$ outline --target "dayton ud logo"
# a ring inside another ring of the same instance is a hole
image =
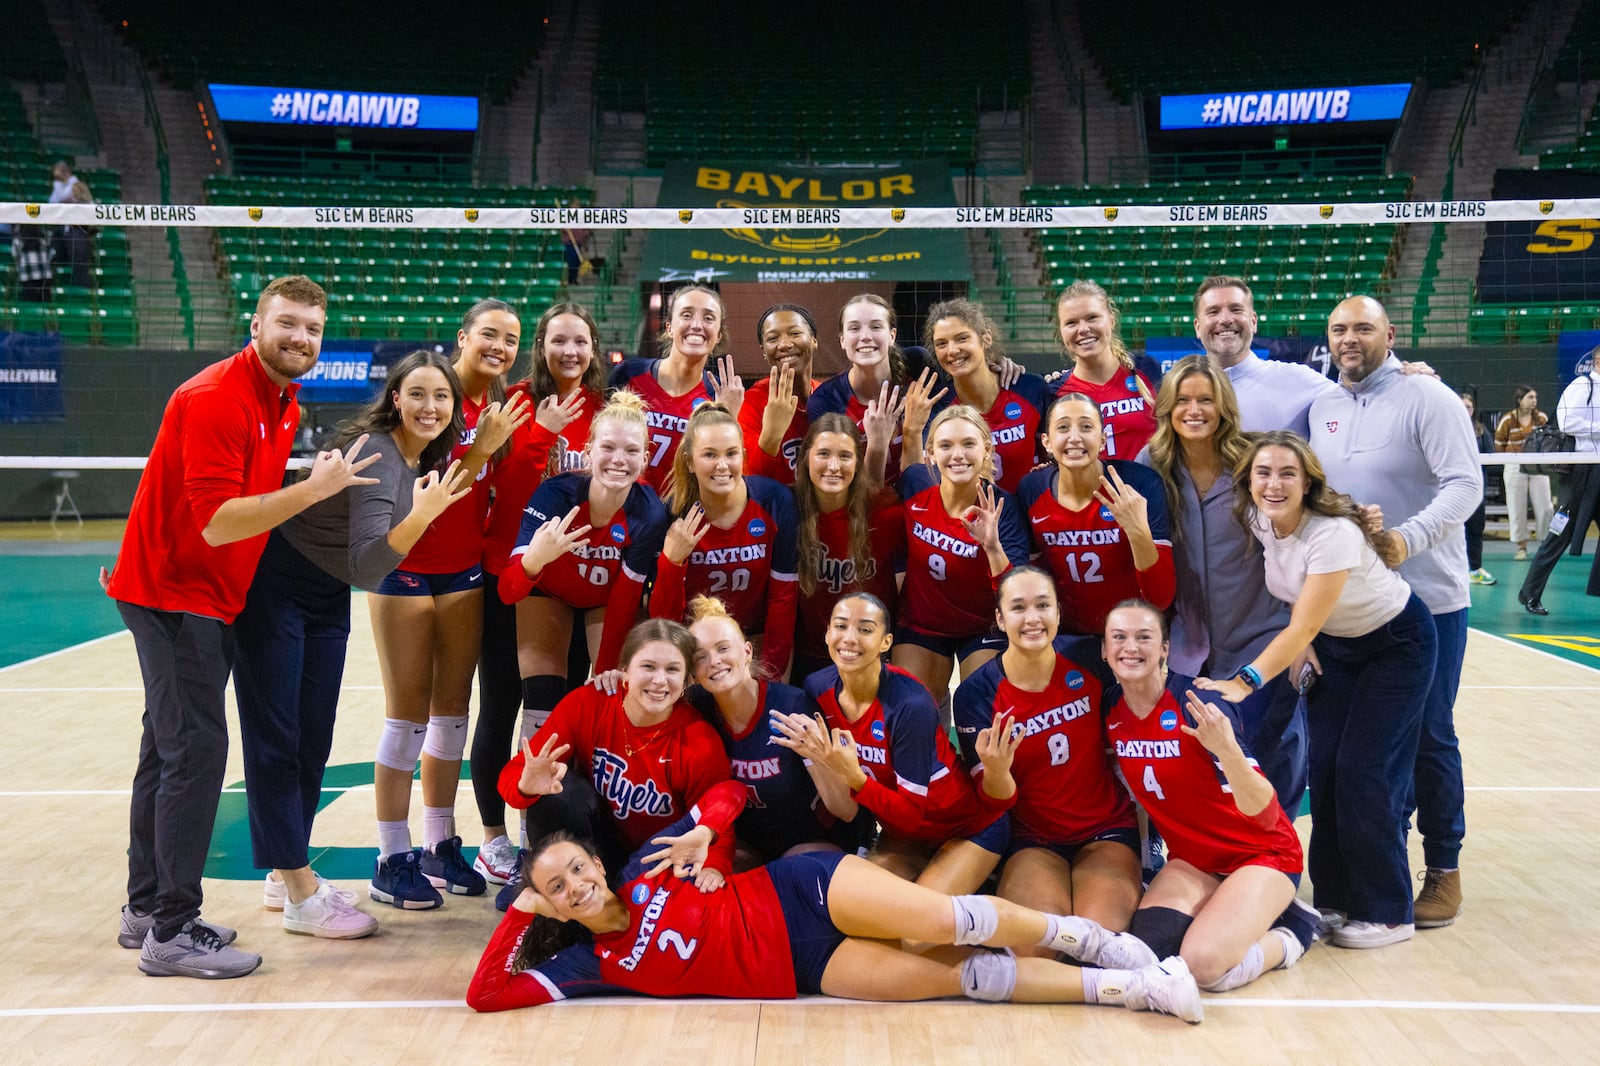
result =
[[[1328,433],[1332,434],[1337,432],[1339,425],[1339,421],[1325,421],[1325,428]]]

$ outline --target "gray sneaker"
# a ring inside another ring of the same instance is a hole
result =
[[[162,942],[155,939],[153,927],[145,936],[139,961],[140,970],[152,976],[185,976],[206,979],[225,979],[248,975],[261,964],[261,956],[228,946],[215,929],[193,919],[170,941]]]
[[[146,935],[155,922],[153,913],[140,913],[130,905],[126,905],[121,909],[119,934],[117,940],[120,946],[130,949],[141,949]],[[220,937],[224,945],[233,943],[237,937],[237,930],[201,921]]]

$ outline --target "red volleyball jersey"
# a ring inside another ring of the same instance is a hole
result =
[[[656,377],[656,371],[662,359],[627,359],[613,370],[610,380],[610,389],[628,388],[644,399],[649,408],[646,418],[649,429],[648,464],[643,480],[658,492],[662,491],[686,429],[689,415],[698,404],[711,399],[709,387],[704,378],[685,394],[674,396],[666,392]]]
[[[1135,370],[1121,370],[1106,382],[1098,385],[1085,381],[1073,372],[1062,379],[1056,391],[1057,395],[1075,392],[1084,394],[1099,405],[1105,432],[1102,458],[1133,460],[1149,441],[1155,431],[1154,404],[1144,398],[1137,385],[1142,381],[1153,397],[1156,391],[1144,375]]]
[[[748,637],[764,633],[763,660],[778,674],[786,670],[792,646],[797,599],[794,501],[790,490],[764,477],[746,477],[747,503],[733,524],[725,529],[712,525],[682,566],[660,557],[649,609],[653,617],[682,620],[689,600],[702,593],[720,598]]]
[[[889,608],[891,624],[895,616],[898,596],[896,574],[905,568],[906,545],[902,506],[891,490],[883,490],[873,502],[869,520],[869,557],[864,574],[858,572],[850,553],[849,513],[845,508],[817,514],[817,556],[798,564],[809,569],[816,582],[810,594],[801,594],[795,653],[817,660],[828,659],[825,636],[833,607],[844,594],[863,590],[878,597]]]
[[[1106,732],[1127,785],[1165,841],[1170,855],[1216,876],[1224,876],[1246,865],[1264,865],[1292,875],[1303,872],[1302,849],[1291,822],[1275,798],[1255,817],[1240,812],[1216,758],[1197,739],[1184,733],[1179,725],[1196,726],[1184,706],[1191,679],[1173,673],[1155,709],[1142,720],[1131,712],[1119,691],[1106,722]],[[1215,694],[1201,691],[1196,694],[1223,710],[1244,742],[1233,705],[1216,699]],[[1254,758],[1249,764],[1259,773]]]
[[[1149,526],[1157,549],[1157,562],[1145,571],[1138,571],[1125,533],[1108,508],[1092,500],[1086,508],[1074,511],[1062,506],[1057,497],[1060,468],[1039,469],[1025,478],[1017,496],[1019,510],[1025,512],[1036,556],[1054,577],[1060,603],[1062,632],[1099,636],[1111,608],[1124,599],[1138,596],[1165,610],[1174,598],[1176,581],[1164,488],[1158,475],[1147,468],[1128,461],[1106,461],[1107,468],[1115,469],[1123,482],[1145,496]]]
[[[781,904],[765,866],[732,876],[720,890],[705,894],[669,870],[647,876],[638,855],[626,868],[618,896],[628,909],[629,926],[620,932],[596,934],[593,944],[574,945],[520,973],[511,972],[532,915],[510,908],[484,952],[467,994],[468,1004],[478,1011],[496,1011],[559,1001],[571,997],[628,991],[655,996],[731,996],[778,999],[796,996],[793,953]],[[715,853],[725,843],[732,845],[731,825],[744,803],[744,790],[735,783],[714,787],[699,803],[695,820],[716,830],[719,840],[707,865],[728,869]]]
[[[563,697],[529,743],[536,753],[550,737],[573,747],[567,757],[571,770],[586,773],[617,819],[621,837],[630,848],[638,848],[684,815],[713,785],[730,778],[729,761],[717,732],[687,702],[680,702],[663,724],[646,728],[634,727],[623,709],[623,694],[609,696],[587,684]],[[513,808],[526,809],[539,799],[522,793],[518,787],[525,760],[520,750],[502,771],[498,783],[500,793]]]
[[[959,516],[947,513],[939,487],[926,465],[918,464],[904,471],[900,483],[906,535],[906,578],[901,590],[899,622],[933,635],[963,638],[979,636],[993,629],[994,593],[988,558],[981,545],[969,535]],[[1017,501],[1002,490],[995,492],[1002,505],[999,522],[1001,543],[1011,566],[1028,561],[1027,533]]]
[[[401,563],[399,569],[426,574],[451,574],[482,566],[485,520],[489,509],[492,461],[480,470],[468,494],[452,504],[433,521]],[[479,418],[488,401],[476,402],[463,395],[462,400],[465,428],[448,461],[453,462],[464,457],[474,442]]]
[[[1040,441],[1040,426],[1051,399],[1049,387],[1041,376],[1024,373],[1011,389],[1001,389],[995,403],[983,414],[990,429],[995,451],[995,483],[1007,492],[1015,493],[1022,479],[1044,457]]]
[[[800,445],[809,427],[805,397],[800,398],[793,416],[782,438],[777,456],[767,455],[759,446],[763,418],[770,394],[771,378],[762,378],[747,387],[738,418],[743,433],[745,449],[745,472],[767,477],[787,486],[793,485]]]
[[[557,433],[552,433],[532,418],[513,434],[511,449],[505,458],[496,464],[491,476],[493,495],[484,530],[483,561],[486,573],[498,576],[508,564],[510,552],[516,544],[524,510],[535,490],[545,478],[583,469],[592,420],[602,403],[598,395],[585,392],[583,408],[579,416]],[[521,395],[532,397],[528,382],[520,382],[510,389],[508,399]]]
[[[981,789],[984,769],[976,754],[977,732],[990,727],[996,714],[1009,714],[1026,732],[1015,753],[1011,770],[1017,789],[1011,812],[1013,837],[1058,844],[1079,844],[1109,830],[1135,826],[1133,805],[1112,771],[1106,755],[1106,739],[1100,712],[1102,689],[1094,674],[1058,652],[1053,676],[1043,692],[1028,692],[1017,687],[1005,676],[1002,658],[992,659],[959,685],[954,698],[954,725],[977,789]]]
[[[939,723],[936,704],[927,689],[909,672],[883,664],[877,700],[853,723],[844,714],[839,702],[840,677],[833,665],[806,678],[805,691],[822,710],[829,727],[847,730],[855,741],[861,767],[868,779],[853,795],[861,805],[873,813],[884,827],[909,838],[934,843],[976,834],[1001,814],[1010,801],[992,801],[978,795],[965,768]]]

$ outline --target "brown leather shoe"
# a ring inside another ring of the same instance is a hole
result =
[[[1463,911],[1463,896],[1461,888],[1459,869],[1444,872],[1429,867],[1421,876],[1424,883],[1414,903],[1414,921],[1417,928],[1422,929],[1450,926]]]

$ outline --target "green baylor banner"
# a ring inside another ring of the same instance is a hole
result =
[[[952,207],[956,203],[948,166],[939,160],[880,167],[835,167],[753,163],[710,166],[687,161],[666,166],[658,203],[686,206],[685,216],[698,207],[740,209],[749,228],[713,230],[651,231],[643,259],[641,278],[666,283],[689,281],[796,282],[963,280],[971,278],[964,230],[786,228],[798,225],[814,226],[838,220],[840,207]]]

